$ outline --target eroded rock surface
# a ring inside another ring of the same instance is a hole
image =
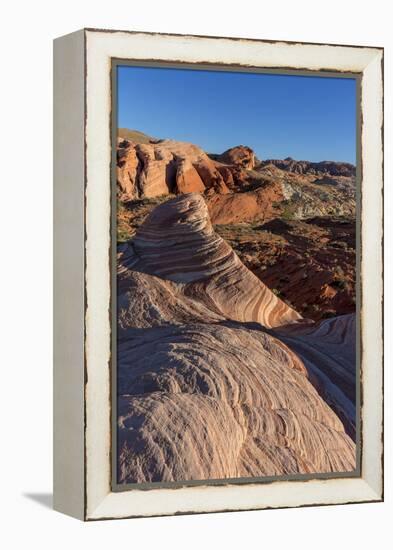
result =
[[[319,323],[300,326],[289,325],[278,330],[279,337],[302,359],[312,380],[327,404],[331,406],[343,422],[347,432],[354,440],[356,436],[356,383],[356,320],[355,313],[327,319]]]
[[[241,145],[232,148],[219,155],[218,160],[225,164],[236,165],[246,169],[251,170],[255,167],[256,163],[255,153],[250,147]]]
[[[351,471],[355,466],[355,448],[351,423],[354,380],[353,367],[354,340],[346,319],[321,325],[305,320],[279,298],[245,267],[229,245],[214,232],[209,218],[207,205],[200,194],[192,193],[179,196],[155,207],[131,240],[120,246],[118,266],[118,406],[119,482],[176,481],[323,472]]]
[[[294,220],[276,219],[263,224],[239,224],[217,225],[216,230],[234,249],[244,264],[285,301],[304,316],[316,320],[355,312],[356,280],[356,224],[354,218],[318,217],[306,221]]]
[[[118,197],[122,204],[175,194],[198,192],[203,194],[208,204],[212,223],[219,224],[260,221],[265,222],[281,216],[297,219],[306,219],[318,216],[354,216],[356,208],[355,191],[355,167],[348,163],[295,161],[289,158],[282,160],[258,160],[251,148],[242,145],[231,148],[220,155],[208,155],[199,147],[193,144],[171,140],[156,140],[143,135],[143,139],[134,131],[122,135],[136,136],[136,140],[119,138],[117,154]]]
[[[224,177],[217,168],[216,163],[206,155],[204,151],[196,145],[172,140],[157,140],[147,143],[137,143],[127,140],[120,140],[117,152],[118,176],[118,193],[120,200],[127,202],[136,199],[149,198],[172,193],[199,192],[209,189],[218,193],[227,191]]]
[[[276,296],[251,272],[242,263],[229,245],[213,230],[205,201],[199,194],[187,194],[157,206],[137,232],[133,240],[127,244],[122,257],[122,267],[157,276],[183,285],[184,294],[206,303],[209,308],[230,319],[238,321],[258,322],[269,328],[299,320],[301,316]]]

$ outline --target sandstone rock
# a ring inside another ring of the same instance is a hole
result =
[[[251,170],[255,167],[256,162],[255,155],[251,148],[246,146],[240,145],[229,149],[222,154],[218,156],[218,160],[223,163],[232,165],[239,166],[246,169]]]
[[[351,471],[354,467],[354,443],[344,431],[342,423],[321,398],[306,376],[293,367],[293,354],[267,334],[245,328],[232,328],[221,325],[196,324],[184,327],[169,325],[144,330],[128,329],[120,342],[119,359],[119,405],[118,412],[119,482],[183,481],[306,473]]]
[[[203,301],[214,302],[214,309],[227,318],[238,321],[256,321],[268,328],[300,320],[301,316],[278,298],[254,275],[244,266],[228,244],[213,231],[206,204],[199,194],[186,194],[156,207],[137,232],[132,242],[132,249],[124,262],[125,266],[183,284],[190,284],[183,290],[186,294]]]
[[[281,327],[277,333],[280,337],[303,361],[314,383],[327,404],[337,413],[344,425],[348,434],[354,439],[356,435],[356,386],[355,382],[356,376],[356,317],[354,313],[325,320],[316,325],[291,326]]]
[[[240,193],[234,193],[222,196],[214,195],[208,198],[208,206],[211,219],[214,224],[225,224],[236,223],[255,220],[266,221],[273,218],[278,214],[274,204],[283,200],[283,192],[282,187],[278,184],[271,184],[252,191]]]
[[[217,169],[215,162],[210,159],[203,150],[193,144],[167,140],[150,141],[146,143],[135,143],[125,140],[120,140],[118,147],[118,177],[119,195],[122,201],[132,200],[136,198],[149,198],[176,192],[202,191],[206,188],[212,187],[221,193],[227,191],[223,178]],[[177,185],[179,179],[180,185],[181,191]]]
[[[350,216],[355,214],[356,207],[355,186],[355,167],[347,163],[296,161],[292,159],[256,161],[252,149],[244,146],[233,147],[221,155],[208,155],[197,145],[171,140],[154,140],[133,131],[124,135],[135,136],[136,141],[119,138],[117,152],[118,174],[118,194],[120,201],[125,202],[177,193],[201,192],[208,198],[211,215],[215,223],[227,223],[256,220],[265,221],[281,215],[302,219],[318,216]]]
[[[135,146],[136,154],[140,162],[139,173],[139,179],[138,184],[141,196],[148,198],[168,194],[174,190],[175,185],[176,165],[174,161],[173,156],[166,148],[161,148],[151,144],[139,144]]]
[[[218,193],[223,194],[227,193],[229,191],[225,184],[222,176],[216,167],[215,163],[210,160],[211,159],[205,158],[207,159],[202,159],[194,164],[197,171],[203,181],[207,189],[212,189]]]
[[[213,231],[205,202],[199,194],[185,194],[156,207],[139,229],[135,237],[119,249],[118,292],[118,450],[119,483],[217,479],[302,473],[352,471],[355,466],[355,444],[343,427],[350,431],[355,370],[353,364],[354,342],[349,320],[331,320],[320,325],[304,321],[296,311],[286,305],[244,266],[228,244]]]
[[[180,159],[177,165],[176,180],[176,184],[177,192],[180,193],[202,192],[205,190],[205,186],[199,175],[197,171],[188,159]]]
[[[219,173],[220,173],[227,188],[228,189],[232,189],[234,188],[234,184],[233,171],[228,167],[224,165],[218,164],[217,162],[216,167]]]
[[[120,140],[117,151],[117,163],[118,167],[117,171],[118,189],[118,195],[120,200],[125,201],[137,198],[138,194],[137,180],[139,159],[138,159],[135,148],[131,146],[131,143],[126,140]]]

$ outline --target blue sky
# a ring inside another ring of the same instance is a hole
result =
[[[118,126],[141,131],[158,138],[168,138],[195,143],[210,153],[220,153],[231,147],[241,144],[250,146],[260,159],[292,157],[299,160],[319,161],[323,160],[346,161],[354,164],[356,159],[356,79],[226,72],[163,68],[150,68],[123,66],[118,68]]]

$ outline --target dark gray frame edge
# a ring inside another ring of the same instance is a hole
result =
[[[111,154],[111,283],[111,412],[112,419],[111,442],[111,488],[113,492],[121,492],[133,490],[148,490],[162,488],[178,489],[182,487],[205,486],[249,485],[259,483],[268,484],[277,481],[308,481],[314,479],[331,479],[355,477],[361,477],[361,340],[361,299],[360,268],[361,246],[360,232],[361,206],[361,174],[362,170],[361,143],[361,73],[295,69],[266,68],[232,64],[195,63],[177,62],[165,60],[139,60],[112,58],[110,80],[111,78],[111,116],[110,125],[112,149]],[[117,295],[116,274],[116,230],[117,226],[116,171],[117,111],[117,66],[128,66],[192,70],[273,74],[283,74],[301,76],[318,76],[322,78],[350,78],[356,80],[356,131],[356,184],[357,190],[356,241],[357,250],[356,259],[356,291],[357,295],[356,314],[357,325],[356,344],[356,469],[350,472],[323,473],[257,477],[249,478],[232,478],[171,482],[164,482],[117,484],[117,395],[116,326],[117,322],[116,301],[112,298]]]

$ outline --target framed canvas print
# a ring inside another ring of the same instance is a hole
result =
[[[379,48],[84,29],[54,41],[54,215],[55,312],[54,317],[54,505],[57,510],[85,520],[381,501],[383,497],[383,264],[383,50]]]

